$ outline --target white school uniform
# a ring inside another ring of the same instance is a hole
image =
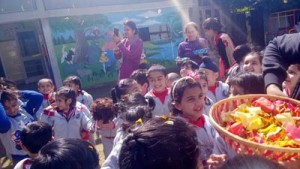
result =
[[[209,90],[207,94],[208,99],[209,98],[215,103],[228,97],[229,93],[229,88],[228,84],[224,83],[220,81],[218,81],[218,85],[215,90],[215,95]]]
[[[171,102],[171,97],[169,91],[165,98],[164,103],[162,103],[160,99],[154,95],[150,90],[145,96],[145,97],[149,97],[149,96],[153,98],[155,102],[155,107],[153,111],[152,112],[153,117],[156,116],[160,116],[164,115],[168,116],[170,115],[169,104],[170,100]]]
[[[91,106],[93,102],[93,98],[90,94],[83,90],[81,92],[76,98],[77,101],[85,105],[86,107],[91,108]]]

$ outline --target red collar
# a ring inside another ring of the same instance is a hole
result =
[[[48,100],[49,98],[49,94],[43,94],[43,98],[44,100]]]
[[[155,96],[161,100],[159,101],[163,102],[161,103],[164,104],[165,99],[168,93],[168,89],[167,88],[162,92],[157,92],[152,89],[151,91],[153,94]]]
[[[217,81],[214,86],[209,86],[208,89],[210,91],[215,95],[216,95],[216,88],[219,87],[219,82]]]
[[[219,33],[215,38],[215,44],[219,44],[218,43],[221,37],[222,33]]]
[[[204,128],[205,120],[205,119],[204,115],[201,115],[198,120],[194,121],[189,118],[185,116],[182,116],[187,120],[188,120],[189,123],[194,125],[200,128]]]

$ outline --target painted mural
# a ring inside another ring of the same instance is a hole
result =
[[[167,67],[175,66],[174,60],[177,54],[177,49],[178,45],[182,39],[182,26],[179,13],[175,8],[165,8],[163,9],[158,9],[121,13],[101,14],[89,16],[77,16],[53,18],[49,19],[55,51],[61,75],[63,79],[72,74],[78,75],[82,79],[83,87],[88,87],[103,83],[115,81],[117,78],[117,67],[113,52],[115,45],[112,40],[113,28],[119,28],[122,33],[123,27],[123,23],[126,19],[130,19],[134,21],[139,29],[139,34],[144,42],[144,50],[142,62],[148,64],[159,63]]]

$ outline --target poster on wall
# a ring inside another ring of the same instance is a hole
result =
[[[103,14],[78,16],[68,16],[49,19],[55,51],[55,55],[57,59],[62,79],[70,75],[76,75],[80,77],[84,87],[88,87],[103,83],[116,81],[118,75],[117,70],[116,61],[114,57],[113,50],[116,46],[112,40],[113,28],[118,28],[123,33],[123,22],[128,19],[135,22],[139,30],[139,36],[144,42],[144,50],[142,62],[149,64],[159,63],[167,67],[175,66],[174,60],[177,55],[177,49],[178,45],[182,39],[182,25],[179,13],[175,8],[165,8],[159,9]]]

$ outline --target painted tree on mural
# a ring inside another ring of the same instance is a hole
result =
[[[97,15],[93,16],[76,16],[60,18],[57,18],[50,20],[50,24],[54,32],[64,33],[66,31],[74,31],[74,40],[76,44],[75,47],[75,54],[73,59],[73,63],[81,63],[85,64],[88,63],[88,54],[89,44],[86,36],[85,29],[91,27],[95,27],[95,30],[99,30],[98,26],[101,25],[109,25],[111,24],[108,19],[105,15]],[[70,35],[67,39],[60,39],[60,43],[68,41],[70,39]],[[99,37],[102,35],[98,34],[100,35],[94,35]]]

